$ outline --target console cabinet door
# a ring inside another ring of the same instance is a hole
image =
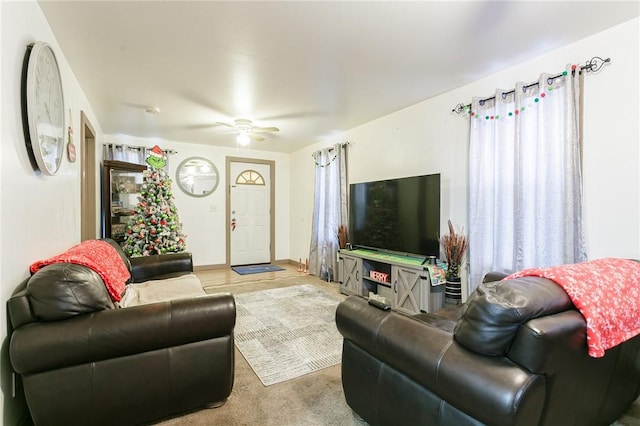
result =
[[[421,290],[422,284],[422,277],[423,271],[394,265],[391,270],[392,274],[392,282],[395,295],[395,310],[412,315],[420,313]]]
[[[340,291],[342,294],[363,296],[362,283],[362,259],[346,255],[340,255]]]

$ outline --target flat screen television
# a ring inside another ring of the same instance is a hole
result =
[[[349,213],[349,242],[354,246],[380,250],[385,250],[420,256],[439,256],[440,202],[440,174],[425,175],[361,183],[350,184]]]

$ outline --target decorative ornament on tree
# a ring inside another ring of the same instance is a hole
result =
[[[151,150],[146,162],[151,168],[143,172],[144,180],[138,203],[128,224],[126,236],[123,246],[125,253],[130,256],[144,256],[185,251],[186,246],[185,239],[174,202],[174,198],[171,189],[171,182],[164,168],[166,164],[166,153],[156,145]],[[169,216],[165,213],[170,211],[175,213]]]

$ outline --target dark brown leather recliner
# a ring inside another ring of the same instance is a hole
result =
[[[588,356],[586,338],[586,323],[560,286],[545,278],[528,277],[515,280],[483,283],[460,308],[447,308],[432,314],[422,314],[412,317],[375,308],[359,297],[350,296],[338,306],[336,317],[337,326],[343,337],[342,380],[346,401],[353,411],[372,426],[399,425],[609,425],[621,416],[640,394],[640,335],[608,350],[602,359]],[[494,273],[493,279],[505,277]]]
[[[234,331],[236,316],[235,299],[228,293],[181,299],[119,309],[113,304],[99,275],[84,266],[61,263],[44,267],[21,285],[7,303],[11,330],[9,351],[11,364],[22,382],[31,417],[36,425],[128,425],[148,423],[204,407],[222,404],[230,394],[234,383]],[[193,272],[191,253],[179,253],[131,259],[132,282],[173,277]],[[124,263],[129,260],[121,253]]]

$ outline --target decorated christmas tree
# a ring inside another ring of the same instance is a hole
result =
[[[181,252],[185,250],[185,236],[182,232],[182,224],[180,223],[171,188],[172,182],[164,168],[166,161],[166,154],[156,145],[151,151],[146,161],[150,168],[143,172],[143,180],[138,203],[131,218],[126,227],[125,239],[122,245],[125,252],[129,257]]]

